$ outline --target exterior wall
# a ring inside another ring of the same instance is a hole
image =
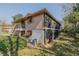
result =
[[[45,16],[45,24],[44,22],[45,26],[45,29],[46,27],[45,32],[45,40],[46,42],[48,38],[48,41],[52,41],[50,40],[54,39],[56,30],[60,30],[61,29],[56,29],[56,26],[59,24],[53,20],[53,19],[46,15]]]
[[[32,17],[32,21],[33,22],[29,23],[28,22],[29,19],[25,21],[25,24],[26,30],[30,30],[37,29],[42,29],[43,27],[44,22],[44,18],[43,14],[41,15],[37,15],[39,16]]]
[[[49,17],[50,16],[45,15],[45,23],[44,23],[46,28],[55,28],[56,24],[57,24],[54,20]],[[49,25],[50,23],[50,27]]]
[[[32,17],[32,22],[30,23],[28,23],[28,20],[30,20],[30,17],[29,19],[25,19],[27,20],[23,23],[25,23],[25,28],[23,28],[21,23],[16,23],[15,26],[16,24],[14,31],[17,32],[17,31],[22,34],[21,32],[25,30],[25,33],[27,33],[27,30],[40,29],[44,28],[43,27],[44,21],[44,17],[43,16],[45,15],[41,14],[43,15],[37,15],[39,16]]]
[[[25,21],[25,25],[26,29],[25,31],[27,34],[27,30],[32,30],[32,34],[29,38],[29,40],[32,40],[32,42],[35,38],[37,41],[37,43],[39,43],[43,45],[44,45],[44,30],[42,30],[44,25],[44,15],[43,14],[41,15],[37,15],[39,16],[32,17],[32,21],[33,22],[29,23],[28,22],[29,19]]]
[[[32,34],[29,38],[29,40],[32,40],[32,42],[35,38],[37,41],[37,45],[39,43],[43,45],[44,45],[44,30],[32,30]]]

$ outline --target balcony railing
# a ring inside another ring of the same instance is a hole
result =
[[[25,28],[15,28],[15,30],[21,31],[25,31]]]

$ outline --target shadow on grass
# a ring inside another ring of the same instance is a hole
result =
[[[57,41],[53,41],[56,43],[50,48],[48,49],[51,50],[55,53],[56,56],[78,56],[79,54],[79,39],[71,37],[74,39],[69,38],[71,39],[66,39],[70,37],[68,36],[67,38],[67,35],[65,39],[63,35],[61,38],[60,37]]]

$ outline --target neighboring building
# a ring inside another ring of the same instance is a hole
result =
[[[12,29],[12,25],[7,24],[5,25],[0,25],[0,32],[5,32],[10,34],[13,28]]]
[[[4,27],[2,29],[3,32],[11,33],[12,29],[12,25],[6,24],[8,25],[4,25]],[[2,26],[3,26],[3,25],[2,24]]]
[[[54,34],[55,36],[54,31],[59,30],[60,30],[60,28],[61,24],[46,10],[48,9],[43,8],[45,9],[43,9],[31,14],[30,13],[28,14],[24,17],[17,20],[13,22],[14,26],[13,32],[15,35],[15,33],[20,35],[24,35],[28,37],[30,39],[28,40],[34,41],[34,39],[35,39],[37,43],[42,43],[40,44],[44,45],[46,41],[46,39],[50,39],[47,41],[51,41],[51,39],[54,39]]]
[[[6,20],[0,19],[0,32],[12,33],[9,31],[11,31],[13,26],[5,21]]]

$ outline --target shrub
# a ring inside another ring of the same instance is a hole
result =
[[[6,38],[3,37],[1,38],[0,43],[0,51],[4,54],[2,55],[15,55],[17,47],[19,51],[21,49],[22,49],[27,46],[27,38],[23,37],[19,37],[18,40],[18,48],[17,45],[17,36],[13,36],[13,37],[8,38],[10,37],[4,37]],[[8,53],[11,52],[13,53],[12,54]],[[11,41],[10,42],[10,40],[11,40]],[[12,45],[11,46],[11,44],[12,44]],[[12,51],[11,50],[12,48]]]

